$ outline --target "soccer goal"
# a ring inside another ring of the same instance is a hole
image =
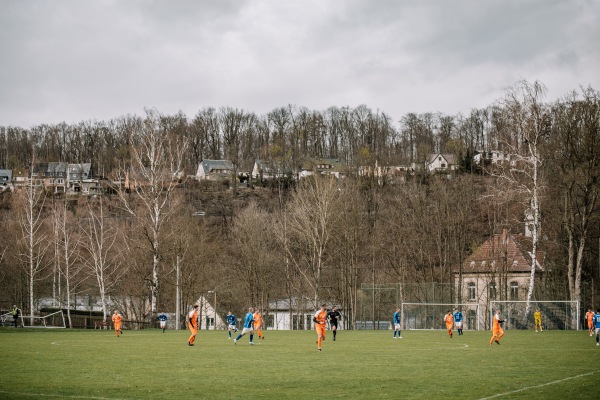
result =
[[[401,308],[401,317],[403,329],[412,330],[421,330],[434,329],[445,330],[444,317],[449,310],[453,313],[456,308],[463,314],[463,330],[478,330],[483,329],[483,325],[480,312],[480,305],[475,303],[463,304],[416,303],[402,303]]]
[[[502,318],[506,321],[504,327],[506,329],[535,329],[534,312],[539,309],[542,316],[542,328],[552,330],[579,330],[580,312],[578,301],[531,301],[529,314],[526,316],[527,305],[527,301],[490,301],[490,318],[492,318],[496,309],[500,309]]]
[[[65,319],[62,310],[43,316],[25,316],[21,314],[20,317],[21,326],[25,328],[66,328]]]

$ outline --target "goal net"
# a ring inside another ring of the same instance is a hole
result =
[[[25,316],[21,314],[19,318],[22,327],[27,328],[66,328],[65,320],[64,315],[62,311],[57,311],[44,316]]]
[[[496,309],[501,309],[501,318],[505,319],[504,329],[535,329],[534,312],[539,309],[542,317],[542,329],[557,330],[579,330],[580,313],[578,301],[530,301],[530,310],[528,315],[526,315],[527,305],[527,301],[490,301],[490,305],[488,318],[492,318]]]
[[[428,303],[402,303],[401,308],[401,319],[403,329],[412,330],[419,330],[434,329],[445,330],[444,318],[449,309],[454,315],[454,310],[457,309],[463,314],[463,330],[478,330],[483,329],[483,323],[481,317],[479,304],[472,303],[468,304],[450,304]]]

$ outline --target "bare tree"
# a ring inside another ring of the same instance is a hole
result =
[[[496,189],[503,193],[508,201],[517,200],[523,201],[525,208],[525,214],[530,216],[531,220],[527,222],[531,233],[532,246],[530,254],[531,269],[526,301],[526,317],[530,312],[530,302],[534,291],[536,270],[538,266],[538,247],[539,241],[541,206],[541,193],[543,186],[541,168],[543,164],[542,147],[549,134],[550,122],[547,109],[542,102],[546,88],[539,82],[529,83],[523,80],[514,88],[508,91],[505,99],[502,104],[506,121],[506,131],[499,134],[502,141],[512,154],[512,163],[496,175],[500,184]]]
[[[575,92],[553,106],[554,121],[552,129],[553,133],[553,145],[548,153],[553,179],[554,187],[559,188],[562,201],[563,221],[568,245],[567,250],[567,269],[569,293],[571,300],[581,301],[581,286],[585,252],[592,235],[593,226],[600,216],[599,202],[600,198],[600,187],[597,183],[600,179],[600,93],[591,89],[583,90],[581,99]]]
[[[318,304],[323,271],[327,265],[331,251],[330,246],[334,232],[334,226],[339,218],[342,201],[342,193],[338,188],[336,178],[314,175],[301,181],[288,206],[288,226],[290,237],[286,251],[288,256],[312,292],[314,304]]]
[[[117,249],[118,230],[114,223],[105,214],[104,200],[99,196],[97,206],[93,203],[88,203],[87,208],[87,215],[80,222],[80,229],[83,237],[81,245],[86,256],[83,258],[84,264],[94,276],[98,287],[103,314],[103,321],[106,321],[109,314],[107,307],[107,296],[120,277],[125,273],[127,269],[125,264],[117,265],[119,251]]]
[[[152,263],[150,283],[151,291],[151,313],[156,314],[159,290],[161,250],[161,233],[164,225],[170,217],[174,209],[175,191],[179,180],[183,178],[183,166],[184,156],[187,149],[187,141],[184,137],[175,135],[163,129],[160,122],[160,115],[154,110],[147,110],[147,114],[142,124],[135,127],[134,136],[135,142],[131,148],[132,160],[131,170],[127,171],[129,179],[128,190],[134,194],[132,199],[124,189],[118,192],[126,211],[137,220],[142,227],[152,258]]]
[[[19,218],[22,235],[21,240],[23,244],[21,248],[20,255],[28,281],[29,307],[30,317],[34,317],[34,284],[38,279],[40,274],[47,266],[45,259],[46,253],[51,243],[44,231],[43,216],[45,198],[45,194],[41,187],[37,186],[32,177],[26,187],[15,196],[15,199],[21,206]]]
[[[73,295],[76,295],[79,287],[86,279],[87,274],[82,273],[84,266],[80,261],[78,256],[79,238],[74,228],[74,224],[71,220],[67,206],[66,197],[65,200],[59,203],[55,203],[53,214],[58,235],[55,238],[59,251],[59,270],[61,274],[65,279],[66,302],[67,316],[69,326],[72,327],[71,314],[70,312],[71,308]]]

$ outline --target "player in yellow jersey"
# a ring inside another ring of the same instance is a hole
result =
[[[315,313],[313,317],[313,321],[315,324],[315,329],[317,333],[317,338],[318,350],[321,351],[322,349],[322,341],[325,340],[326,327],[327,317],[327,312],[326,305],[322,304],[320,309]]]
[[[538,307],[534,313],[534,317],[535,325],[536,332],[538,332],[538,328],[540,332],[543,332],[542,323],[542,316],[541,312]]]
[[[454,319],[451,310],[448,310],[446,316],[445,314],[444,320],[449,337],[451,338],[453,337],[452,328],[453,330]]]
[[[194,344],[198,329],[198,311],[199,305],[194,303],[193,309],[188,313],[187,320],[187,325],[191,332],[191,335],[188,340],[188,346],[194,346]]]
[[[504,332],[501,326],[501,325],[504,321],[504,320],[500,318],[500,311],[498,308],[493,318],[493,329],[492,327],[493,334],[492,338],[491,338],[489,343],[491,346],[494,341],[498,344],[500,344],[499,340],[501,339],[504,334]]]
[[[119,314],[117,310],[114,310],[114,315],[113,313],[112,320],[114,325],[114,329],[117,337],[119,337],[122,332],[121,328],[123,319],[121,315]]]
[[[262,321],[261,313],[260,312],[259,308],[256,308],[254,313],[253,316],[253,327],[255,332],[257,332],[259,339],[263,339],[264,341],[264,336],[261,329]]]

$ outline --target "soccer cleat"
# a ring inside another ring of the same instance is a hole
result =
[[[234,345],[236,345],[237,341],[237,339],[234,339],[234,343],[233,341]]]
[[[404,338],[400,336],[399,338],[398,336],[398,339],[402,339]]]
[[[495,343],[499,345],[500,344],[499,340],[495,340]]]
[[[251,345],[254,345],[254,343],[252,342],[248,343]]]
[[[600,346],[600,342],[599,344],[597,341],[596,346]]]
[[[333,341],[336,341],[336,338],[334,336]]]
[[[322,349],[320,348],[318,348],[318,351],[322,351]]]

